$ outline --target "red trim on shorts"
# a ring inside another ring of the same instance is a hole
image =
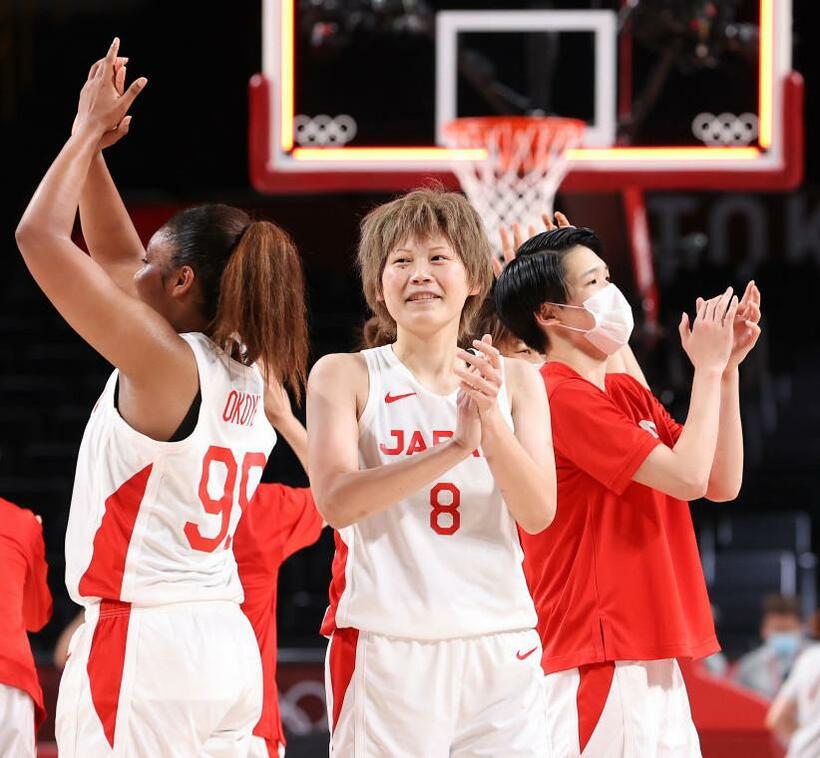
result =
[[[120,598],[128,548],[136,520],[152,469],[152,463],[126,481],[112,494],[105,500],[105,513],[93,539],[93,551],[90,563],[79,583],[79,594],[85,597]]]
[[[346,584],[345,572],[348,555],[348,547],[341,537],[338,531],[334,531],[335,552],[332,567],[332,577],[329,589],[329,606],[325,614],[319,633],[328,637],[336,632],[336,612],[339,601],[345,590]]]
[[[131,604],[114,600],[101,600],[99,616],[93,635],[87,667],[92,700],[103,727],[106,737],[113,750],[116,719],[122,679]]]
[[[330,653],[329,666],[333,704],[331,731],[332,735],[338,722],[344,699],[355,669],[356,652],[359,630],[351,628],[343,628],[335,630],[330,642]]]
[[[605,662],[579,666],[580,679],[577,694],[577,707],[580,751],[583,752],[593,733],[603,712],[613,679],[615,667],[614,662]]]

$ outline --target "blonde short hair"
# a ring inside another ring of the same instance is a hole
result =
[[[463,195],[438,188],[421,188],[375,208],[361,222],[361,236],[358,251],[358,261],[366,302],[379,321],[379,328],[383,333],[396,335],[396,323],[379,297],[382,293],[381,279],[389,253],[408,239],[424,239],[438,235],[445,237],[464,264],[470,286],[478,288],[477,294],[468,296],[462,311],[459,332],[460,339],[471,334],[473,321],[490,289],[492,282],[491,248],[480,217]]]

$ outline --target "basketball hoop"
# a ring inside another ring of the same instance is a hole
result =
[[[528,224],[542,229],[541,214],[545,212],[552,215],[554,197],[568,169],[566,154],[568,150],[581,144],[585,127],[585,121],[560,117],[493,116],[460,118],[443,125],[443,133],[447,147],[460,149],[485,148],[486,158],[453,162],[452,168],[470,202],[482,218],[493,245],[499,248],[498,229],[501,224],[508,228],[517,221],[526,232]]]

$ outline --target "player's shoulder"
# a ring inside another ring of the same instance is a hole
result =
[[[319,393],[327,397],[332,397],[340,401],[347,397],[356,396],[358,405],[362,405],[367,396],[369,380],[366,360],[361,353],[332,353],[324,356],[316,362],[310,372],[308,379],[308,394]]]
[[[504,376],[509,392],[513,395],[517,393],[530,393],[537,390],[544,391],[544,383],[536,367],[531,363],[522,359],[505,357],[503,361],[504,369]]]
[[[10,537],[25,540],[41,531],[41,525],[34,512],[4,499],[0,497],[0,532]]]
[[[367,365],[364,356],[359,352],[353,353],[332,353],[322,356],[314,365],[310,372],[309,382],[328,381],[344,381],[357,378],[367,373]]]
[[[567,365],[557,361],[546,363],[539,369],[551,401],[560,396],[574,397],[593,396],[600,394],[596,387]]]
[[[626,372],[616,372],[618,373],[607,374],[607,382],[610,386],[614,385],[622,390],[641,397],[652,396],[652,392],[634,377]]]
[[[513,357],[504,357],[503,362],[505,375],[508,380],[517,381],[531,381],[533,377],[539,377],[538,369],[531,363],[522,359]]]

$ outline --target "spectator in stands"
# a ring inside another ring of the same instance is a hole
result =
[[[52,599],[47,583],[47,566],[40,518],[29,511],[0,498],[0,756],[7,758],[35,758],[35,733],[45,716],[42,693],[26,631],[40,631],[49,619],[52,611]]]
[[[766,724],[779,737],[788,744],[787,758],[814,758],[820,754],[820,645],[813,645],[798,657],[786,681],[774,701],[766,717]]]
[[[733,676],[736,681],[770,699],[774,697],[789,674],[799,654],[813,643],[805,635],[798,601],[795,597],[773,594],[764,599],[762,620],[760,632],[764,644],[745,655],[738,661]]]

